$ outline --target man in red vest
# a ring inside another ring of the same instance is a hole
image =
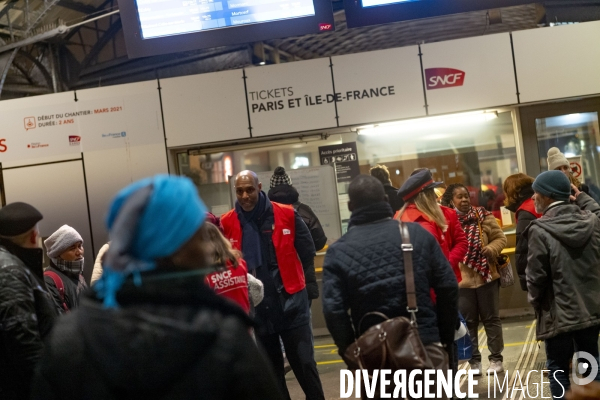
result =
[[[287,356],[294,373],[308,400],[325,400],[324,394],[314,358],[311,329],[309,325],[309,302],[306,289],[304,272],[312,264],[315,253],[314,244],[308,228],[292,206],[271,202],[264,192],[256,174],[251,171],[243,171],[237,175],[235,182],[236,200],[235,208],[222,216],[221,221],[224,233],[235,249],[242,251],[249,272],[264,283],[264,300],[256,307],[257,337],[271,360],[279,386],[286,399],[290,399],[285,380],[283,356],[279,338],[283,341]]]

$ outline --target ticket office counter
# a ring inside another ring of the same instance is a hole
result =
[[[505,231],[507,238],[507,245],[503,252],[509,255],[515,279],[515,284],[509,288],[500,288],[500,315],[502,318],[515,316],[530,315],[535,315],[527,300],[527,293],[521,289],[518,279],[514,255],[516,242],[516,237],[514,227],[508,227]],[[315,258],[315,266],[317,274],[317,279],[320,291],[320,297],[312,302],[312,318],[313,332],[315,336],[324,336],[329,335],[323,314],[322,305],[322,281],[323,273],[322,269],[325,253],[320,251]]]

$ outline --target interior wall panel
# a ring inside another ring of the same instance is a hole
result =
[[[105,224],[105,218],[111,201],[119,190],[137,180],[157,174],[167,173],[165,149],[163,144],[146,145],[97,151],[85,152],[84,157],[92,225],[92,231],[96,252],[108,241],[108,235]]]
[[[513,32],[514,53],[521,103],[532,102],[588,95],[600,93],[600,75],[599,71],[600,59],[600,21],[596,21],[571,25],[559,26]]]
[[[84,275],[88,281],[91,276],[95,254],[93,247],[87,207],[85,183],[82,160],[72,161],[2,170],[7,203],[18,202],[26,202],[37,208],[45,218],[39,223],[40,234],[43,238],[47,238],[61,226],[65,224],[72,226],[82,237],[84,241],[84,254],[85,260]]]

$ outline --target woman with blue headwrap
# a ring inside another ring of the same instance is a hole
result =
[[[203,283],[205,274],[213,271],[208,258],[212,251],[203,226],[207,209],[198,196],[196,188],[189,179],[162,175],[136,182],[119,192],[110,207],[107,220],[111,243],[105,258],[103,275],[93,288],[82,296],[79,309],[63,318],[53,330],[49,350],[42,359],[34,384],[33,399],[114,399],[119,398],[190,399],[281,399],[270,368],[247,333],[251,322],[242,310],[216,294]]]

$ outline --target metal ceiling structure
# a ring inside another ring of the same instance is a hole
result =
[[[535,28],[544,17],[544,8],[534,4],[489,11],[474,12],[421,20],[409,21],[348,30],[340,0],[333,0],[337,28],[334,32],[281,39],[139,59],[128,59],[116,0],[0,0],[0,99],[20,97],[90,87],[225,70],[263,63],[276,63],[346,54],[504,32]]]

